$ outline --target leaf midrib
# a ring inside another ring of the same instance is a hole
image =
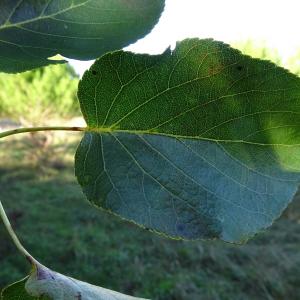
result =
[[[188,139],[193,140],[213,142],[219,144],[225,143],[227,144],[234,143],[238,143],[251,145],[258,146],[263,146],[270,147],[268,146],[283,147],[289,147],[291,148],[300,146],[300,143],[294,144],[289,144],[267,143],[262,143],[247,141],[240,139],[233,140],[225,139],[218,139],[210,138],[199,136],[193,136],[179,135],[170,133],[156,132],[148,130],[134,130],[118,129],[114,129],[110,127],[86,127],[85,132],[104,134],[119,133],[123,133],[135,135],[143,135],[143,134],[167,137],[171,138],[180,139]],[[296,125],[300,127],[300,125]]]

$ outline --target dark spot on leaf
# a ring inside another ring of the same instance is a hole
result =
[[[82,296],[80,292],[79,291],[76,297],[75,295],[75,299],[82,300]]]
[[[178,232],[183,232],[185,228],[184,224],[179,223],[178,225],[177,223],[177,228]]]
[[[97,71],[93,70],[92,69],[92,74],[95,75],[99,74],[98,73]]]
[[[237,65],[237,70],[240,71],[244,70],[243,69],[243,67],[239,65],[238,67]]]

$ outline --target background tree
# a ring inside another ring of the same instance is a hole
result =
[[[73,68],[69,65],[54,65],[18,74],[0,74],[0,117],[11,118],[16,120],[21,118],[22,123],[30,122],[32,124],[39,122],[45,117],[68,117],[79,112],[79,108],[76,93],[79,79]]]

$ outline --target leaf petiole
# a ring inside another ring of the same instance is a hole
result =
[[[5,137],[22,133],[40,132],[43,131],[84,131],[87,129],[84,127],[65,127],[61,126],[53,127],[45,126],[47,127],[35,127],[23,128],[19,128],[7,131],[1,132],[0,135],[0,139]]]

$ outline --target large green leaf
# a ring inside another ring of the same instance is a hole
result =
[[[179,43],[173,52],[169,50],[159,56],[137,55],[121,51],[105,55],[97,61],[85,75],[79,85],[79,99],[88,128],[76,154],[76,176],[88,199],[94,204],[141,225],[175,238],[192,239],[206,239],[217,238],[232,242],[244,241],[260,230],[270,226],[292,199],[297,189],[300,177],[300,79],[270,62],[249,58],[219,41],[191,39]]]
[[[1,0],[0,5],[0,71],[15,73],[55,63],[59,63],[63,61],[49,60],[48,58],[58,54],[71,58],[86,60],[96,58],[111,50],[120,49],[142,37],[150,31],[157,21],[164,7],[165,0],[53,0]]]

